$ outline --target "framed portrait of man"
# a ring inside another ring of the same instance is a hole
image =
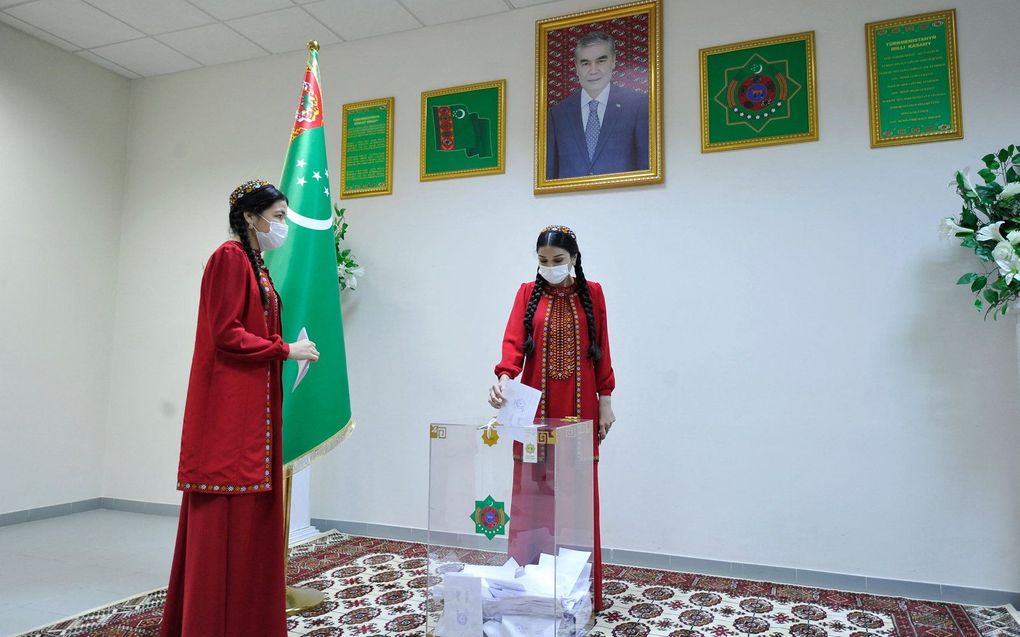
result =
[[[543,20],[536,23],[536,96],[535,179],[535,194],[657,183],[663,182],[661,63],[661,2],[657,0],[633,3]]]

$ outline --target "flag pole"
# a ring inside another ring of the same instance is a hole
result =
[[[324,595],[321,591],[311,588],[305,588],[286,586],[286,614],[289,616],[310,610],[320,605],[324,599]],[[285,506],[284,533],[285,541],[283,549],[284,570],[285,574],[289,556],[289,541],[293,475],[293,465],[289,463],[284,466],[284,494]],[[307,46],[309,53],[320,50],[317,42],[313,40],[308,42]]]
[[[286,586],[286,614],[289,616],[316,608],[324,601],[324,594],[319,590],[311,588],[305,588]],[[293,475],[292,465],[287,464],[285,468],[284,490],[285,504],[284,535],[285,539],[284,548],[284,572],[286,572],[289,554],[289,538]]]

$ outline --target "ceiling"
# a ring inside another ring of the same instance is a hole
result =
[[[504,12],[553,0],[0,0],[0,21],[126,77],[136,79],[304,49],[311,38],[325,45]]]

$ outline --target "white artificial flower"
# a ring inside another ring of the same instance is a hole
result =
[[[957,171],[957,175],[961,177],[964,183],[963,190],[970,192],[976,192],[974,187],[972,183],[969,178],[969,169],[964,169],[968,172]],[[959,187],[959,184],[954,182],[953,186]]]
[[[340,274],[348,288],[352,290],[357,290],[357,276],[364,276],[365,272],[364,267],[360,266],[352,269],[348,269],[343,266],[339,266]]]
[[[1014,279],[1020,277],[1020,257],[1013,253],[1008,259],[1002,260],[996,260],[996,265],[998,266],[1000,273],[1005,279],[1006,285],[1011,284]]]
[[[1007,234],[1006,238],[1008,242],[1015,246],[1020,244],[1020,230],[1013,230]]]
[[[945,238],[950,238],[955,237],[957,233],[963,233],[972,234],[974,231],[958,225],[953,217],[945,217],[940,223],[939,228],[940,234]]]
[[[360,266],[349,271],[349,278],[348,282],[349,286],[352,290],[356,290],[357,286],[357,277],[364,276],[365,272],[363,267]]]
[[[1020,182],[1014,182],[1006,185],[1002,191],[997,197],[999,201],[1007,201],[1013,198],[1020,193]]]
[[[995,240],[1000,243],[1007,240],[1001,235],[1000,228],[1004,222],[1000,221],[995,223],[984,226],[977,231],[976,238],[981,241]]]
[[[1011,257],[1015,255],[1015,250],[1012,244],[1006,240],[1002,242],[998,243],[992,251],[992,257],[997,263],[1001,261],[1007,261]]]

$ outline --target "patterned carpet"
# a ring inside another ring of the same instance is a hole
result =
[[[1020,637],[1020,627],[1005,608],[973,607],[649,569],[607,565],[605,588],[608,608],[599,615],[592,637],[836,637]],[[327,637],[366,635],[423,635],[424,628],[426,572],[425,545],[345,535],[332,532],[293,550],[288,569],[288,582],[322,590],[327,602],[311,612],[289,618],[290,636]],[[59,622],[23,635],[27,637],[100,637],[157,636],[165,592],[161,589]]]

